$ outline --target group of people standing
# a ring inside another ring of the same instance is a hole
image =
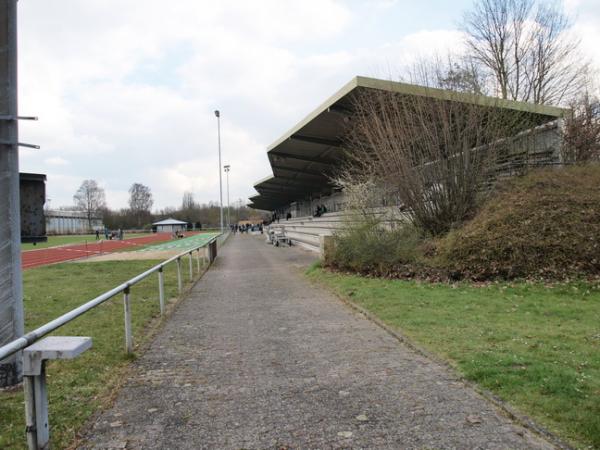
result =
[[[315,217],[319,217],[328,212],[328,210],[325,204],[320,204],[322,205],[317,205],[315,211],[313,215]],[[271,223],[279,223],[280,217],[275,211],[272,215],[271,219]],[[289,210],[285,217],[286,221],[292,219],[292,214]]]
[[[112,231],[107,228],[104,228],[104,234],[105,240],[113,240],[117,239],[119,240],[123,240],[123,238],[124,234],[122,229],[114,230]],[[96,229],[95,234],[96,240],[100,240],[100,230]]]
[[[232,224],[231,223],[230,228],[233,233],[241,232],[239,233],[247,233],[250,231],[260,231],[261,235],[263,232],[263,224]]]

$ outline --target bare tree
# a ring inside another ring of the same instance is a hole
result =
[[[465,15],[463,23],[469,55],[491,74],[496,94],[505,99],[527,101],[540,104],[558,104],[569,101],[585,84],[588,65],[579,51],[580,41],[570,34],[571,23],[568,17],[564,14],[561,3],[536,0],[478,0],[472,10]]]
[[[487,90],[488,83],[484,72],[478,63],[473,58],[450,53],[444,59],[438,55],[429,58],[423,58],[419,59],[413,64],[406,69],[406,74],[403,78],[410,83],[424,86],[480,95],[486,95],[490,93]]]
[[[583,163],[591,161],[600,161],[600,99],[588,93],[586,93],[570,103],[571,114],[565,119],[563,155],[566,162],[571,163]]]
[[[371,170],[367,173],[361,173],[357,170],[359,165],[357,161],[353,161],[337,172],[332,178],[332,182],[344,192],[345,209],[350,213],[345,215],[346,221],[345,228],[364,225],[371,226],[378,226],[385,218],[378,214],[374,207],[381,205],[383,199],[392,193],[386,191],[386,185],[376,181]]]
[[[183,194],[181,210],[179,215],[179,219],[183,220],[190,223],[200,221],[199,212],[199,205],[195,201],[193,193],[189,191],[187,191]]]
[[[195,202],[193,193],[189,191],[185,191],[183,195],[182,202],[182,210],[189,210],[193,209],[196,203]]]
[[[445,100],[424,96],[406,96],[384,91],[372,91],[357,95],[353,107],[355,111],[347,137],[348,159],[338,184],[365,186],[374,183],[403,209],[408,218],[421,230],[432,235],[442,234],[458,223],[472,215],[485,191],[482,187],[495,167],[498,152],[503,146],[503,139],[531,126],[524,113],[465,102],[450,98]]]
[[[142,225],[142,221],[146,216],[146,218],[150,217],[150,213],[153,203],[152,193],[149,187],[139,183],[133,183],[129,190],[130,197],[129,200],[129,205],[131,213],[135,218],[138,227]]]
[[[92,228],[92,218],[100,213],[106,206],[105,194],[104,189],[100,187],[96,181],[91,179],[89,180],[84,180],[79,188],[73,198],[75,204],[77,208],[85,212],[88,220],[88,224],[90,231]]]

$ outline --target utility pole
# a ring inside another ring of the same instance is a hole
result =
[[[18,132],[17,81],[17,0],[0,0],[0,347],[24,334],[20,237],[20,218]],[[20,352],[0,362],[0,387],[10,386],[19,383],[22,377],[21,351]]]
[[[217,119],[218,131],[218,144],[219,166],[219,179],[220,201],[220,230],[223,234],[223,201],[222,190],[221,157],[221,148],[220,125],[220,111],[215,109],[215,115]]]
[[[226,174],[227,195],[227,222],[229,228],[231,224],[230,217],[230,211],[229,190],[229,179],[230,165],[224,165],[224,170]]]

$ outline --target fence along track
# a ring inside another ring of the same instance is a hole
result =
[[[207,260],[209,266],[216,256],[216,248],[224,242],[228,236],[228,233],[214,237],[208,241],[170,258],[93,299],[32,331],[8,343],[0,348],[0,361],[1,361],[33,344],[43,337],[80,316],[99,305],[121,293],[128,293],[131,287],[148,277],[154,273],[159,273],[159,292],[161,300],[161,313],[164,313],[162,305],[164,301],[162,291],[164,290],[162,272],[164,267],[173,262],[177,262],[178,276],[178,280],[182,281],[183,277],[181,265],[181,258],[189,255],[191,259],[195,251],[199,261],[200,258],[200,250],[206,247],[210,250]],[[181,288],[181,281],[179,285]]]

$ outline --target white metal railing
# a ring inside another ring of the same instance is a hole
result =
[[[127,353],[131,353],[133,349],[133,340],[131,324],[130,297],[130,291],[131,287],[153,274],[158,273],[159,302],[161,315],[165,314],[165,297],[163,267],[175,261],[177,268],[178,290],[180,295],[183,290],[183,279],[181,259],[189,254],[189,273],[190,281],[193,280],[193,253],[196,252],[197,270],[201,271],[200,250],[206,247],[210,251],[205,256],[209,266],[216,256],[217,243],[222,243],[227,238],[226,234],[214,237],[209,241],[170,258],[76,308],[1,347],[0,348],[0,361],[28,347],[45,336],[97,306],[123,292],[125,332],[125,346]]]
[[[229,233],[221,233],[203,244],[189,249],[168,259],[95,298],[15,340],[0,348],[0,361],[18,352],[23,350],[23,383],[27,441],[29,450],[49,449],[50,441],[50,428],[48,418],[48,401],[45,366],[47,359],[69,359],[77,356],[87,349],[91,347],[91,337],[49,337],[42,340],[44,336],[54,331],[95,307],[123,292],[125,339],[125,349],[128,354],[133,353],[133,339],[130,302],[131,287],[153,274],[158,273],[158,290],[161,316],[165,314],[164,267],[175,261],[177,268],[177,279],[179,296],[183,291],[182,258],[189,255],[189,273],[190,283],[194,278],[194,251],[196,257],[198,274],[202,272],[201,249],[207,249],[203,255],[209,267],[217,256],[217,248],[225,242]]]

